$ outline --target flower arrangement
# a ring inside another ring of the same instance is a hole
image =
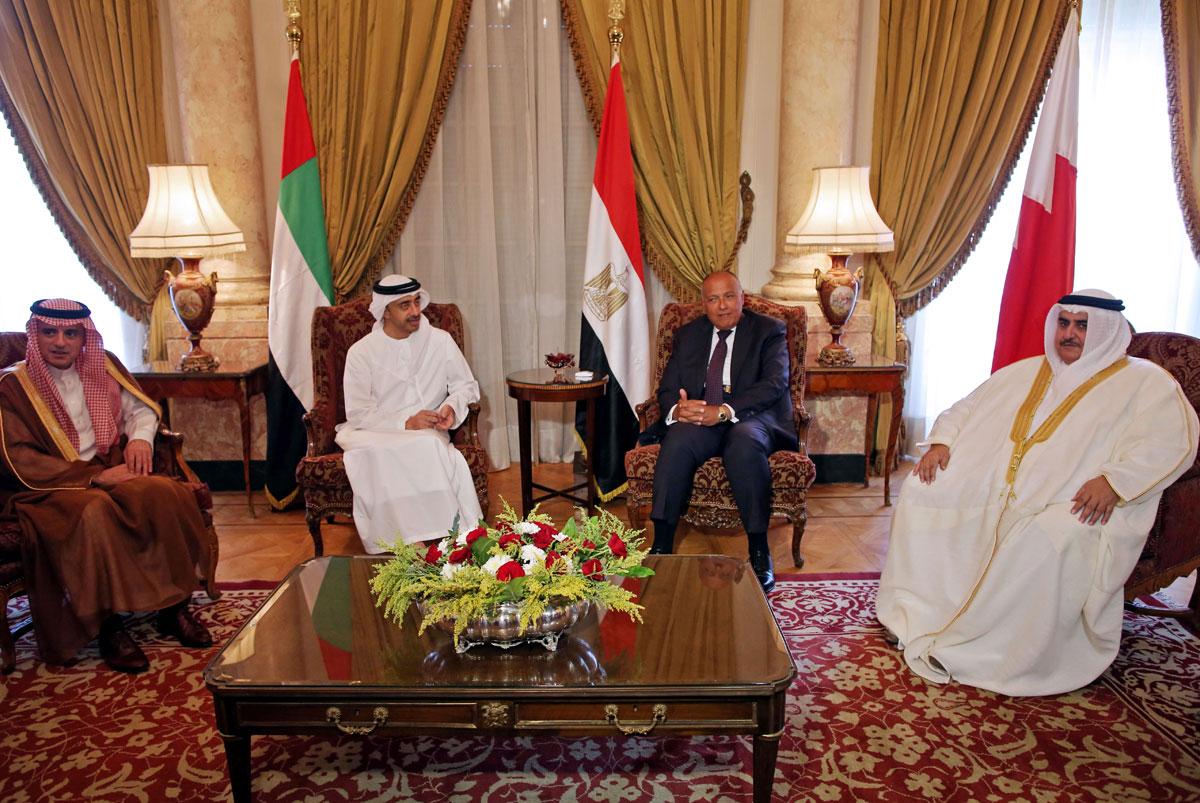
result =
[[[370,584],[384,615],[401,625],[411,602],[418,601],[424,611],[419,633],[435,622],[452,621],[455,645],[470,622],[496,616],[504,602],[518,605],[521,627],[529,627],[549,607],[586,601],[624,612],[641,622],[641,606],[632,601],[632,592],[608,581],[611,576],[646,577],[654,572],[641,564],[647,552],[634,546],[641,531],[628,529],[616,516],[605,510],[580,522],[572,517],[558,530],[549,516],[535,509],[523,519],[502,499],[503,509],[492,528],[483,524],[462,532],[455,526],[444,539],[433,545],[396,543],[391,547],[396,556],[378,568]]]
[[[548,367],[554,369],[554,373],[553,382],[560,384],[566,382],[565,369],[574,365],[575,359],[575,355],[570,353],[556,353],[545,354],[545,360]]]

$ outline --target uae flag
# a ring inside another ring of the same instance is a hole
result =
[[[595,453],[587,456],[594,469],[598,493],[605,502],[625,490],[624,454],[635,444],[639,429],[634,407],[650,398],[649,339],[643,266],[637,217],[632,155],[619,55],[613,56],[598,146],[591,201],[584,275],[579,367],[610,378],[605,396],[597,403]],[[587,427],[582,403],[576,415],[576,429],[582,439]]]
[[[331,304],[334,294],[315,146],[301,82],[299,55],[292,53],[283,138],[281,180],[273,243],[269,305],[269,336],[270,364],[268,388],[267,496],[274,510],[286,509],[297,497],[295,470],[306,449],[306,437],[302,421],[303,412],[313,405],[313,385],[311,351],[311,321],[314,308]]]
[[[993,372],[1013,362],[1044,353],[1044,315],[1051,305],[1073,288],[1075,251],[1078,108],[1079,23],[1076,10],[1072,8],[1059,46],[1034,139],[1022,201],[1016,238],[1003,291],[992,368]]]

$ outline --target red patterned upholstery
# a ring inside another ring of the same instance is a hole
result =
[[[308,452],[297,468],[297,480],[304,493],[307,521],[316,556],[324,553],[320,521],[337,513],[352,515],[353,495],[343,462],[343,453],[334,441],[336,425],[346,420],[342,389],[346,355],[350,346],[369,333],[375,321],[369,310],[370,295],[341,305],[319,308],[313,312],[312,345],[314,380],[314,406],[304,417],[308,435]],[[488,493],[488,460],[477,434],[478,404],[471,403],[466,420],[451,434],[453,444],[463,454],[471,473],[482,510],[487,511]],[[456,305],[431,303],[424,310],[425,317],[435,326],[448,332],[461,350],[465,344],[462,314]]]
[[[803,402],[807,335],[805,310],[801,307],[786,307],[747,293],[745,308],[785,321],[790,355],[790,387],[800,451],[776,451],[769,459],[773,492],[772,515],[787,518],[793,525],[792,554],[797,568],[803,564],[799,546],[807,519],[806,494],[815,477],[815,466],[804,451],[809,418]],[[722,460],[713,457],[699,468],[695,477],[693,491],[684,520],[692,524],[726,528],[740,528],[741,523]],[[652,501],[654,473],[659,450],[659,444],[637,447],[625,454],[625,467],[628,480],[627,500],[631,521],[635,527],[643,527]],[[702,303],[672,304],[665,306],[659,318],[654,383],[656,389],[671,353],[674,335],[680,327],[704,314]],[[641,427],[643,432],[663,415],[654,397],[637,407]]]
[[[1125,599],[1130,600],[1165,587],[1180,577],[1185,577],[1200,566],[1200,456],[1195,463],[1163,493],[1156,518],[1141,557],[1125,586]],[[1152,332],[1135,334],[1128,349],[1128,354],[1155,362],[1171,373],[1181,385],[1189,401],[1200,413],[1200,339],[1183,334]],[[1191,615],[1194,623],[1200,627],[1200,580],[1190,600]],[[1149,613],[1155,610],[1138,607]]]
[[[4,611],[0,626],[0,670],[6,673],[13,669],[15,662],[13,634],[27,628],[30,623],[28,612],[10,623],[7,613],[8,600],[25,593],[21,552],[23,533],[15,516],[0,516],[0,607]],[[207,529],[212,571],[204,581],[207,595],[214,600],[220,596],[215,587],[215,577],[219,554],[218,538],[213,527],[212,513],[213,501],[210,489],[198,479],[184,459],[182,453],[183,436],[160,426],[155,442],[154,466],[157,473],[184,481],[193,491]],[[25,332],[0,332],[0,366],[7,366],[25,358],[27,336]]]

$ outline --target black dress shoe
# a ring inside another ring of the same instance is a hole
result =
[[[162,634],[176,638],[183,647],[204,648],[211,646],[213,642],[211,635],[205,626],[197,620],[185,603],[158,611],[157,620],[157,627]]]
[[[775,586],[775,578],[773,570],[773,562],[769,550],[751,549],[749,553],[749,562],[757,580],[765,593],[771,592]]]
[[[144,653],[123,628],[105,628],[101,633],[98,639],[99,650],[102,658],[106,664],[115,671],[132,674],[137,674],[147,671],[149,667],[149,661]]]

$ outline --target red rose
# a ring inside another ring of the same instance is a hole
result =
[[[592,579],[600,580],[604,580],[603,566],[598,559],[589,559],[582,564],[581,571],[583,575]]]
[[[526,575],[520,563],[516,561],[509,561],[498,569],[496,575],[497,580],[507,582]]]
[[[557,562],[563,558],[555,551],[550,551],[546,553],[545,562],[545,566],[549,569]]]
[[[533,537],[532,543],[540,549],[545,550],[555,542],[554,536],[559,533],[552,526],[542,523],[538,523],[539,530]]]
[[[465,546],[454,550],[448,555],[447,559],[448,563],[455,564],[461,563],[469,557],[471,553],[470,548]]]
[[[486,535],[487,531],[485,527],[477,527],[468,533],[465,540],[466,545],[469,546],[482,537]]]
[[[506,533],[500,537],[498,543],[501,548],[514,544],[519,546],[521,542],[521,536],[515,533]]]
[[[434,564],[441,558],[443,554],[436,544],[430,546],[425,556],[425,561],[430,564]]]
[[[590,550],[595,550],[596,546],[592,541],[588,540],[584,540],[582,543],[582,548]]]
[[[616,533],[612,533],[607,543],[613,555],[617,557],[625,557],[627,554],[627,549],[625,544]]]

